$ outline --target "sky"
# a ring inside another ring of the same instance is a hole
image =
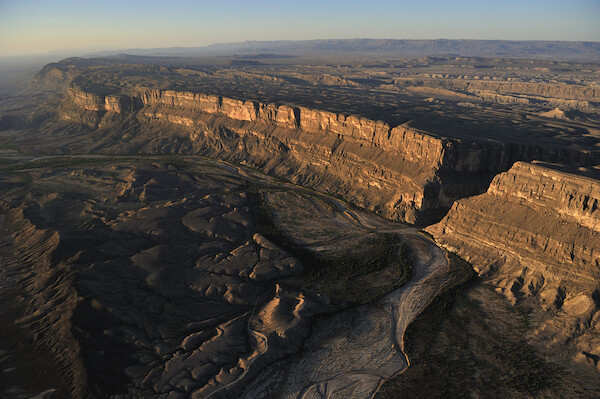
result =
[[[135,48],[176,47],[192,47],[219,43],[252,40],[291,40],[356,38],[439,39],[567,40],[600,41],[600,0],[501,0],[428,0],[394,1],[374,0],[364,1],[344,0],[297,1],[237,0],[184,1],[178,0],[147,1],[129,0],[0,0],[0,56],[19,56],[60,52],[77,54],[81,52]]]

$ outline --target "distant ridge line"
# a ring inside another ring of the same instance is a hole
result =
[[[317,39],[311,40],[251,41],[213,44],[199,47],[173,47],[142,49],[130,49],[99,52],[91,55],[98,56],[107,56],[125,53],[132,55],[159,56],[211,56],[229,55],[284,54],[304,55],[312,53],[322,54],[372,52],[386,55],[409,56],[453,56],[511,58],[526,58],[552,60],[589,61],[595,62],[600,61],[600,42],[586,41],[519,40],[440,39]]]

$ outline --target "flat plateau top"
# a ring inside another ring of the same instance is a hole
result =
[[[38,75],[38,79],[47,79],[52,67],[75,74],[72,84],[86,91],[101,95],[114,94],[128,94],[149,88],[188,91],[246,100],[294,105],[381,120],[392,126],[404,124],[439,137],[530,143],[594,150],[600,149],[600,69],[598,65],[560,62],[456,57],[385,60],[356,59],[322,60],[328,63],[304,64],[305,60],[292,58],[262,59],[236,57],[219,65],[208,65],[197,60],[158,58],[150,65],[151,57],[125,57],[97,59],[70,59],[49,65]]]

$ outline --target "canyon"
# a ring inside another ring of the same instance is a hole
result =
[[[7,306],[0,316],[11,328],[3,333],[0,362],[13,382],[1,394],[19,398],[40,394],[58,397],[378,397],[417,396],[425,383],[431,395],[527,397],[595,397],[600,391],[600,154],[600,88],[597,63],[450,56],[411,58],[352,56],[274,57],[259,53],[255,56],[179,58],[122,55],[100,58],[72,58],[46,65],[31,79],[0,100],[0,169],[3,282],[0,292]],[[53,364],[53,373],[40,374],[27,386],[28,367],[43,363]],[[441,384],[429,384],[432,372]]]
[[[582,166],[600,164],[600,152],[596,145],[597,138],[589,138],[580,145],[565,147],[558,141],[518,143],[495,140],[478,140],[468,137],[440,137],[415,127],[409,122],[394,126],[380,120],[299,106],[240,99],[187,91],[129,88],[126,94],[98,94],[113,88],[96,89],[96,93],[84,90],[92,83],[80,84],[76,77],[68,87],[61,115],[63,119],[84,123],[93,128],[112,129],[128,117],[133,117],[141,124],[167,123],[177,125],[190,134],[182,138],[204,155],[237,161],[241,159],[287,179],[341,196],[367,209],[377,212],[386,217],[419,224],[427,224],[440,219],[455,200],[484,192],[493,176],[508,169],[516,160],[529,161],[536,160]],[[559,89],[556,85],[534,93],[598,100],[593,87]],[[505,91],[518,86],[516,90],[531,92],[530,84],[523,85],[494,83],[485,87]],[[228,151],[223,151],[223,130],[227,131]],[[277,159],[277,166],[267,164],[269,159]],[[347,177],[351,175],[355,176],[350,186]],[[264,145],[254,146],[256,139]],[[46,74],[57,75],[51,69]],[[241,155],[235,148],[243,148]],[[121,149],[128,144],[119,143]]]

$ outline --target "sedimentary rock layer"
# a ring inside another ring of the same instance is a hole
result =
[[[439,223],[428,228],[438,241],[469,258],[476,258],[482,247],[491,248],[509,257],[521,258],[539,265],[546,271],[552,269],[554,274],[597,284],[600,273],[600,181],[587,177],[579,176],[554,169],[543,164],[518,162],[509,171],[496,176],[485,194],[455,202],[447,216]],[[479,265],[480,271],[488,270]]]
[[[496,176],[485,194],[457,201],[444,219],[439,223],[427,228],[439,244],[471,261],[474,267],[515,304],[523,301],[537,305],[546,311],[536,332],[542,338],[548,338],[553,344],[565,344],[575,337],[575,343],[581,352],[593,356],[600,355],[598,299],[600,283],[600,180],[568,173],[554,165],[518,162],[509,171]]]
[[[494,174],[507,170],[515,160],[541,160],[577,165],[600,163],[600,152],[584,152],[580,150],[498,142],[476,142],[436,137],[405,125],[393,127],[384,122],[303,107],[265,103],[183,91],[143,89],[132,95],[101,95],[85,92],[72,84],[62,114],[64,118],[86,123],[96,128],[114,128],[119,119],[133,115],[143,127],[166,122],[190,133],[185,138],[200,153],[248,163],[266,169],[286,178],[343,196],[349,200],[389,217],[415,223],[427,223],[439,219],[455,200],[484,192]],[[118,146],[121,151],[128,146],[122,139]],[[147,137],[147,142],[136,146],[147,146],[152,137]]]

